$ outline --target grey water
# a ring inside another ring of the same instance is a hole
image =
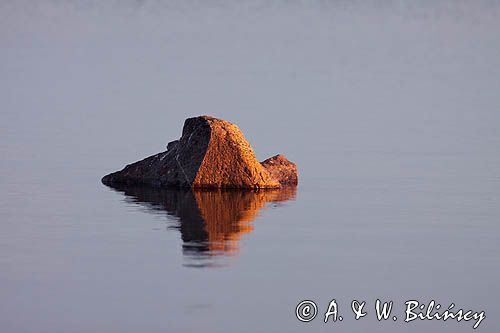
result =
[[[417,300],[487,313],[477,332],[499,332],[500,261],[500,5],[494,1],[382,1],[378,2],[316,1],[164,1],[1,1],[0,8],[0,332],[332,332],[471,332],[474,321],[404,321],[404,301]],[[166,143],[179,137],[184,119],[201,114],[213,115],[238,124],[261,160],[280,152],[299,165],[299,188],[277,192],[199,192],[105,187],[99,178],[130,163],[165,149]],[[296,304],[305,299],[316,301],[319,315],[307,324],[295,317]],[[393,301],[396,320],[376,320],[374,300]],[[331,299],[337,300],[342,321],[323,323],[323,316]],[[367,316],[356,321],[350,307],[351,300],[366,301]]]

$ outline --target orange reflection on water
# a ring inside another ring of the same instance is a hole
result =
[[[277,190],[255,191],[194,191],[193,193],[198,207],[205,224],[205,229],[208,235],[208,247],[212,255],[213,254],[221,253],[226,254],[232,254],[238,251],[238,242],[244,234],[250,233],[255,228],[251,223],[258,215],[260,210],[269,202],[276,202],[289,200],[295,197],[296,191],[296,187]]]
[[[133,202],[147,208],[151,212],[164,212],[168,215],[177,217],[176,222],[168,228],[179,230],[183,241],[183,253],[193,258],[220,255],[231,255],[238,252],[240,240],[244,234],[252,233],[254,227],[252,223],[268,203],[278,203],[293,199],[296,195],[296,187],[290,187],[274,190],[247,191],[227,190],[171,190],[140,187],[122,187],[114,187],[118,191],[123,192],[129,202]]]

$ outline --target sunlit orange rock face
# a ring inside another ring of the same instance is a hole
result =
[[[146,185],[163,188],[169,187],[261,189],[278,188],[284,185],[297,185],[297,167],[281,154],[267,160],[262,164],[256,159],[255,154],[250,144],[237,126],[224,120],[206,116],[202,116],[187,119],[184,124],[181,139],[168,143],[167,151],[151,156],[142,160],[126,166],[123,170],[106,175],[102,180],[107,185],[119,184],[136,185]]]
[[[282,185],[292,185],[294,186],[298,184],[298,175],[297,168],[296,164],[288,160],[284,155],[279,154],[267,159],[261,163],[264,168],[268,171],[273,178],[278,180]]]
[[[168,214],[176,216],[179,220],[179,224],[173,227],[181,231],[181,237],[184,243],[183,247],[185,255],[196,256],[230,255],[237,252],[239,248],[238,243],[242,236],[251,232],[254,228],[252,223],[257,217],[260,211],[265,208],[267,204],[282,202],[295,198],[296,192],[296,187],[283,187],[279,189],[262,191],[212,190],[178,190],[156,189],[145,187],[137,187],[119,186],[114,189],[124,192],[128,200],[145,206],[152,211],[164,211]]]

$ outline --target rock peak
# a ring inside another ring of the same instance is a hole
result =
[[[278,179],[281,185],[298,185],[298,174],[296,164],[288,160],[284,155],[279,154],[267,159],[261,163],[271,175],[273,178]]]
[[[264,188],[278,188],[283,185],[297,185],[297,170],[295,164],[289,161],[282,155],[277,155],[261,163],[257,161],[252,147],[236,125],[224,120],[205,115],[186,119],[184,125],[181,138],[171,142],[167,146],[167,150],[142,160],[126,166],[123,170],[105,176],[102,180],[106,185],[122,184],[138,185],[142,184],[157,187],[227,188],[257,189]]]

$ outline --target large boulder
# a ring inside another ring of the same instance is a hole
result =
[[[108,185],[118,184],[137,185],[147,185],[157,187],[225,188],[259,189],[264,188],[278,188],[282,185],[289,184],[296,185],[289,179],[297,179],[297,169],[288,168],[288,172],[294,172],[295,176],[276,172],[276,166],[271,163],[261,164],[256,158],[252,148],[237,126],[226,121],[208,116],[201,116],[185,120],[181,138],[168,144],[167,150],[126,166],[123,170],[112,173],[103,177],[102,182]],[[271,167],[271,173],[266,169],[266,165]],[[294,164],[283,158],[289,163]]]

